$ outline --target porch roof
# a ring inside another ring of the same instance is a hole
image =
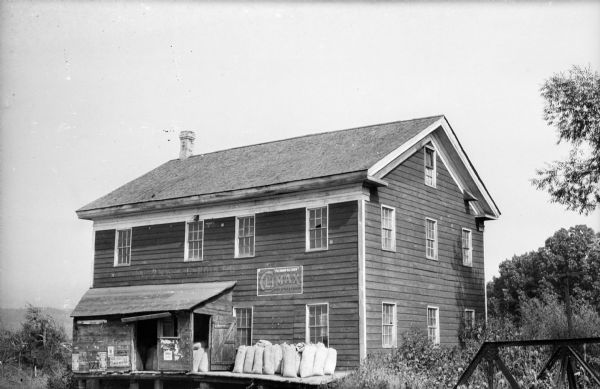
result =
[[[179,284],[147,285],[100,288],[91,288],[85,293],[71,314],[71,317],[98,317],[114,315],[126,315],[136,313],[145,313],[186,310],[191,310],[204,303],[217,298],[225,292],[231,290],[235,285],[235,281],[228,282],[190,283]]]

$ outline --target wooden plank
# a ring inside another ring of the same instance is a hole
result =
[[[600,387],[600,376],[597,372],[593,371],[589,365],[576,349],[568,345],[567,348],[573,357],[578,363],[581,368],[585,370],[587,374],[589,374],[594,382]],[[600,344],[600,338],[597,338],[599,341]]]
[[[495,362],[506,378],[511,386],[512,389],[520,389],[519,385],[518,384],[508,368],[506,366],[500,357],[497,350],[495,350],[494,359]]]
[[[122,322],[127,323],[144,320],[148,320],[155,319],[170,317],[171,313],[167,312],[163,312],[161,313],[151,314],[134,316],[123,318],[121,320]]]

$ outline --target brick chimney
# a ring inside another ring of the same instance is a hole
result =
[[[195,137],[195,133],[192,131],[181,131],[179,137],[181,142],[180,147],[180,153],[179,160],[185,160],[193,154],[193,148]]]

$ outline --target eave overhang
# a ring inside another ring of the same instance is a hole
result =
[[[343,185],[360,183],[368,187],[379,187],[389,185],[384,180],[370,175],[366,170],[354,172],[277,184],[252,188],[190,196],[186,197],[137,203],[120,205],[94,209],[80,209],[75,212],[80,219],[91,220],[99,218],[137,214],[147,212],[153,212],[211,205],[236,201],[257,199],[272,196],[277,196],[304,191]]]

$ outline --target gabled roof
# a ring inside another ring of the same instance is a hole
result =
[[[337,131],[321,133],[192,156],[184,160],[174,159],[77,210],[79,217],[100,210],[137,204],[151,205],[155,203],[202,196],[219,195],[236,191],[270,187],[276,185],[360,173],[361,179],[370,176],[373,169],[384,165],[398,150],[446,123],[445,117],[435,116]]]

